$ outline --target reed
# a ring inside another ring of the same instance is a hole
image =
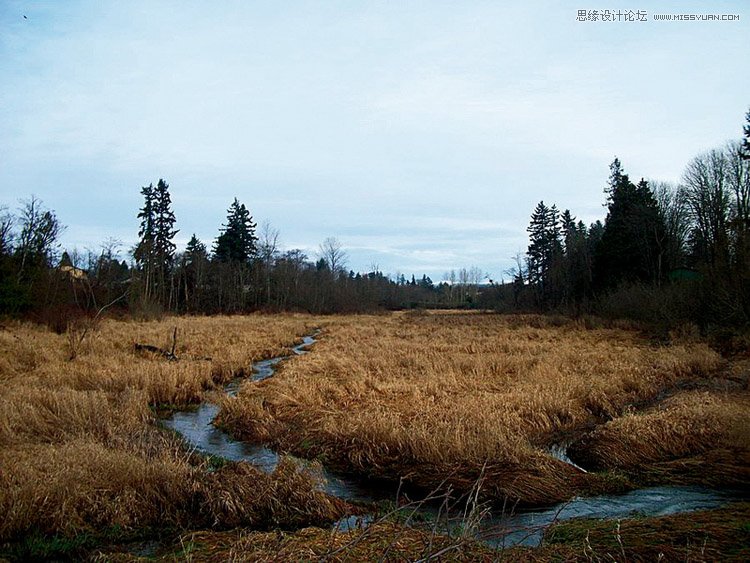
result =
[[[701,391],[682,391],[646,411],[629,413],[598,428],[573,445],[570,456],[589,467],[596,470],[617,469],[639,474],[644,482],[668,479],[673,482],[688,483],[700,482],[720,486],[747,486],[750,482],[750,393],[743,390],[736,390],[732,393]]]
[[[658,517],[645,517],[626,520],[604,520],[576,519],[560,523],[547,530],[542,546],[537,548],[517,547],[496,550],[473,540],[437,533],[428,527],[415,528],[389,521],[380,521],[367,527],[340,532],[311,527],[292,532],[262,532],[244,529],[219,532],[203,531],[185,533],[162,555],[150,559],[155,561],[232,562],[275,562],[300,561],[341,563],[355,561],[431,561],[552,563],[562,561],[619,562],[747,561],[750,557],[748,524],[750,517],[750,504],[738,503],[721,509]],[[92,559],[98,561],[143,561],[136,556],[113,550],[101,550]]]
[[[132,530],[169,527],[294,526],[333,520],[343,514],[343,505],[319,492],[316,479],[292,460],[284,460],[271,476],[244,464],[230,463],[214,471],[207,461],[186,451],[180,439],[157,427],[153,411],[164,404],[181,406],[196,402],[235,374],[249,372],[253,361],[285,353],[318,323],[313,317],[288,315],[243,317],[182,317],[153,322],[103,320],[80,341],[73,359],[67,334],[58,335],[39,326],[9,321],[0,330],[0,515],[0,542],[15,541],[35,533],[75,536],[85,533],[101,533],[107,529]],[[146,343],[170,349],[175,326],[177,330],[175,351],[178,361],[136,352],[134,343]]]
[[[585,324],[559,318],[504,316],[488,314],[433,314],[341,317],[326,323],[313,353],[286,364],[277,376],[260,384],[244,386],[237,398],[223,399],[220,422],[237,434],[363,474],[389,478],[405,477],[413,483],[430,488],[444,478],[460,490],[474,482],[481,467],[486,467],[485,494],[500,500],[506,497],[531,505],[566,499],[587,486],[602,486],[601,479],[586,476],[549,455],[545,448],[561,437],[622,416],[631,405],[653,401],[662,391],[687,377],[707,377],[721,365],[721,358],[704,344],[657,346],[631,329],[608,327],[587,329]]]
[[[311,353],[284,362],[271,380],[243,383],[237,398],[221,398],[221,422],[237,434],[359,474],[398,479],[432,490],[439,482],[467,492],[481,476],[485,498],[539,504],[566,499],[578,492],[623,487],[623,480],[605,475],[587,475],[549,455],[547,446],[595,428],[588,442],[600,468],[635,472],[646,465],[649,479],[677,478],[688,464],[709,483],[709,467],[727,467],[722,483],[746,483],[748,419],[748,398],[741,393],[689,392],[641,412],[634,407],[651,404],[686,378],[710,382],[723,360],[700,341],[655,345],[628,326],[536,316],[506,316],[449,312],[368,316],[253,315],[244,317],[179,317],[156,322],[100,320],[81,341],[28,324],[7,321],[0,332],[0,542],[14,542],[37,533],[73,537],[110,529],[212,529],[194,537],[211,537],[219,529],[250,526],[255,529],[292,528],[333,521],[352,508],[319,492],[318,477],[286,458],[270,476],[246,464],[227,463],[218,468],[185,449],[176,437],[158,427],[155,413],[161,407],[187,406],[202,400],[235,375],[248,373],[254,361],[287,353],[302,336],[319,327],[323,330]],[[227,547],[229,556],[240,559],[265,545],[298,559],[332,553],[351,541],[316,530],[287,535],[237,532]],[[405,558],[429,556],[419,532],[393,528],[383,521],[383,533],[355,542],[365,555],[381,548]],[[135,342],[171,349],[176,326],[175,361],[134,350]],[[437,550],[452,546],[451,540],[433,539]],[[483,558],[488,552],[467,545],[467,552]],[[326,553],[311,546],[327,537]]]

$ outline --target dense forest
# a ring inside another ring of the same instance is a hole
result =
[[[70,319],[117,311],[152,317],[165,313],[236,313],[257,310],[325,313],[425,307],[457,307],[520,311],[553,311],[577,315],[593,313],[606,316],[630,318],[671,326],[688,320],[704,327],[714,324],[744,326],[750,319],[750,115],[748,111],[743,139],[698,155],[687,164],[680,185],[631,178],[618,158],[614,158],[605,190],[607,217],[587,226],[569,211],[540,201],[530,217],[528,252],[517,256],[508,280],[491,281],[477,268],[448,271],[438,284],[425,275],[389,277],[376,269],[367,273],[347,270],[347,254],[337,238],[326,238],[313,258],[298,249],[280,250],[278,231],[266,223],[259,228],[246,205],[235,198],[211,248],[193,234],[183,252],[177,252],[174,240],[178,230],[167,181],[162,180],[142,188],[143,204],[137,214],[140,224],[138,242],[123,260],[119,241],[104,241],[99,252],[60,251],[59,238],[64,228],[55,213],[32,196],[13,214],[7,206],[0,209],[0,313],[35,318],[63,330]]]

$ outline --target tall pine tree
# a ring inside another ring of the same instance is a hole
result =
[[[169,193],[169,185],[161,178],[155,187],[152,183],[140,189],[144,199],[144,206],[140,210],[137,217],[142,220],[138,234],[140,239],[133,252],[134,257],[142,272],[144,284],[144,296],[147,301],[154,300],[163,305],[168,305],[168,296],[171,295],[170,276],[175,247],[173,240],[178,231],[174,227],[176,219],[171,207],[171,197]]]
[[[529,243],[527,255],[528,281],[535,288],[538,300],[548,304],[550,300],[557,298],[556,294],[560,287],[560,263],[562,255],[562,248],[560,216],[556,206],[548,207],[541,200],[532,214],[530,224],[527,230],[529,234]]]
[[[198,310],[201,306],[208,264],[208,255],[206,247],[193,233],[192,237],[187,244],[186,249],[182,257],[182,292],[187,310]]]
[[[659,282],[666,273],[662,265],[665,230],[656,200],[647,182],[643,179],[637,186],[633,184],[623,169],[619,159],[615,158],[610,168],[611,172],[608,187],[604,190],[608,195],[608,211],[601,239],[596,249],[595,272],[595,282],[599,288],[613,287],[622,282]]]
[[[154,199],[154,188],[153,183],[141,188],[141,194],[144,198],[144,205],[139,211],[137,216],[141,221],[138,235],[140,239],[133,252],[133,255],[142,274],[143,284],[143,297],[148,301],[150,299],[154,283],[153,279],[155,266],[154,252],[155,244],[155,222]]]
[[[236,197],[228,210],[227,222],[216,241],[214,248],[214,256],[222,262],[248,263],[257,253],[255,230],[257,225],[253,222],[249,211]]]

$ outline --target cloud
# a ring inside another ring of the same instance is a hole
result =
[[[69,226],[65,244],[95,245],[111,233],[129,242],[136,236],[140,186],[164,178],[170,183],[181,236],[194,232],[206,242],[215,238],[232,198],[239,197],[258,220],[269,219],[291,245],[313,250],[328,235],[351,245],[352,265],[362,269],[374,260],[403,271],[476,265],[495,272],[510,266],[510,256],[524,247],[529,214],[538,200],[559,204],[588,222],[604,215],[601,205],[610,160],[617,153],[631,175],[676,180],[692,155],[739,134],[750,78],[735,67],[750,56],[744,4],[726,4],[743,13],[739,24],[603,26],[575,21],[575,8],[560,2],[508,6],[493,2],[468,2],[459,9],[451,2],[349,4],[229,2],[210,8],[199,2],[78,2],[35,4],[8,2],[0,6],[0,155],[0,197],[7,204],[36,192]],[[642,9],[699,9],[701,3],[644,3]],[[30,10],[28,23],[17,22],[21,8]]]

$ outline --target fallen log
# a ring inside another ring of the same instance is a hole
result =
[[[152,345],[148,344],[134,343],[134,349],[139,352],[147,352],[159,355],[171,361],[177,361],[178,357],[174,353]]]
[[[176,361],[179,359],[175,354],[177,334],[177,327],[174,327],[171,352],[156,346],[148,344],[135,343],[134,346],[135,350],[139,352],[148,352],[159,355],[170,361]]]

